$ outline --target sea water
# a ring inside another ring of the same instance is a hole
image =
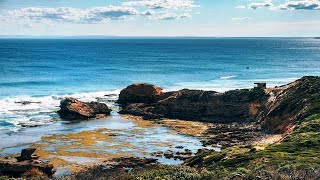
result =
[[[212,90],[223,92],[230,89],[245,88],[253,87],[253,82],[266,82],[268,86],[272,86],[284,84],[306,75],[320,75],[320,41],[312,38],[184,38],[151,39],[123,38],[121,39],[0,39],[0,134],[15,132],[31,126],[46,125],[51,124],[59,120],[56,112],[59,108],[59,102],[64,97],[71,96],[86,101],[92,101],[110,94],[114,100],[121,89],[132,83],[139,82],[145,82],[155,84],[162,87],[167,91],[185,88]],[[26,105],[18,102],[34,102]]]

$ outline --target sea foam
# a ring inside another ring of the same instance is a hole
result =
[[[120,90],[113,90],[111,91],[106,91],[92,92],[80,93],[61,95],[53,95],[41,97],[23,96],[8,97],[0,100],[0,129],[14,131],[18,131],[22,128],[27,127],[31,127],[53,123],[58,116],[56,112],[59,110],[60,101],[66,97],[73,97],[86,102],[97,101],[103,101],[111,106],[111,103],[107,100],[113,100],[117,99]]]

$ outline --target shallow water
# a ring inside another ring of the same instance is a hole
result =
[[[119,157],[135,156],[140,157],[150,157],[158,159],[160,163],[173,165],[182,163],[182,161],[173,159],[168,159],[164,157],[159,157],[151,156],[151,153],[160,151],[164,152],[168,150],[175,152],[182,152],[186,149],[191,150],[194,154],[198,149],[205,148],[197,137],[179,134],[168,127],[163,126],[147,121],[124,118],[116,112],[119,110],[117,106],[111,106],[114,110],[111,115],[104,119],[97,119],[86,121],[73,122],[67,121],[58,121],[52,124],[31,128],[27,128],[17,132],[13,132],[5,134],[1,134],[0,139],[0,155],[16,154],[20,153],[21,149],[29,147],[39,147],[39,154],[42,159],[53,161],[60,161],[55,164],[58,168],[58,176],[68,173],[75,167],[82,166],[94,163],[98,164],[106,160]],[[219,150],[219,148],[208,147],[206,148]],[[183,145],[183,149],[176,148]]]

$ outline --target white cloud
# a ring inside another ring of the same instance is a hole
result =
[[[151,10],[147,10],[147,11],[141,13],[142,16],[150,16],[155,15],[155,11]]]
[[[263,2],[255,2],[248,4],[248,8],[251,9],[256,9],[268,7],[272,10],[320,10],[320,1],[318,0],[288,0],[285,2],[279,5],[274,5],[272,2],[272,0],[266,0]],[[238,7],[240,7],[239,5]]]
[[[320,10],[320,1],[316,0],[304,0],[300,1],[291,1],[285,2],[285,3],[278,6],[278,9],[281,10]]]
[[[25,8],[9,11],[9,16],[20,19],[26,19],[40,22],[45,21],[68,22],[83,23],[99,23],[103,22],[107,20],[118,20],[123,19],[127,16],[137,15],[139,13],[136,9],[128,7],[112,6],[107,6],[103,7],[96,7],[83,10],[81,9],[67,7],[53,8],[43,8],[33,7]]]
[[[126,6],[144,6],[153,9],[188,9],[196,7],[199,7],[199,5],[195,5],[194,2],[195,1],[189,0],[141,0],[139,1],[132,1],[124,2],[123,5]]]
[[[169,20],[184,19],[190,18],[192,17],[189,13],[179,14],[167,12],[163,13],[160,13],[160,15],[155,16],[149,19],[158,20]]]
[[[268,7],[272,7],[273,5],[272,0],[266,0],[263,2],[255,2],[248,4],[248,8],[251,9],[256,9]]]
[[[182,14],[178,17],[182,19],[187,18],[191,18],[192,16],[192,15],[188,13],[183,13],[185,14]]]
[[[253,18],[249,17],[233,17],[232,20],[235,21],[243,21],[250,20]]]
[[[237,9],[245,9],[247,7],[243,5],[239,5],[239,6],[234,7]]]

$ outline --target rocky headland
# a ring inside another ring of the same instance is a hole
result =
[[[172,92],[163,92],[161,88],[150,84],[135,84],[121,91],[118,103],[123,107],[120,113],[140,116],[145,119],[166,124],[166,118],[174,118],[182,120],[208,122],[209,126],[201,134],[208,139],[203,143],[212,144],[222,144],[226,147],[218,152],[206,149],[200,149],[196,155],[187,159],[182,166],[168,166],[156,165],[143,169],[136,169],[129,173],[117,170],[118,175],[121,174],[121,179],[155,179],[159,178],[168,179],[320,179],[320,81],[319,77],[307,76],[283,86],[271,88],[259,88],[236,90],[220,93],[212,91],[190,90],[186,89]],[[148,93],[140,94],[141,90],[134,90],[148,87]],[[102,170],[97,177],[106,177],[107,172]],[[175,156],[169,153],[165,156]],[[134,94],[133,99],[130,94]]]
[[[308,109],[313,109],[312,104],[316,102],[320,86],[320,77],[305,77],[283,86],[272,88],[258,88],[233,90],[222,93],[213,91],[191,90],[186,89],[170,92],[162,92],[162,88],[149,84],[134,84],[121,91],[119,101],[122,107],[121,114],[129,114],[141,116],[145,119],[155,119],[168,118],[226,124],[229,123],[248,123],[253,122],[261,125],[264,130],[275,133],[284,133],[291,129],[291,128],[308,114],[304,113]],[[132,95],[132,92],[143,92],[136,89],[147,88],[151,90],[146,94],[141,93]],[[148,100],[153,98],[153,101]],[[316,111],[317,109],[311,110]]]

